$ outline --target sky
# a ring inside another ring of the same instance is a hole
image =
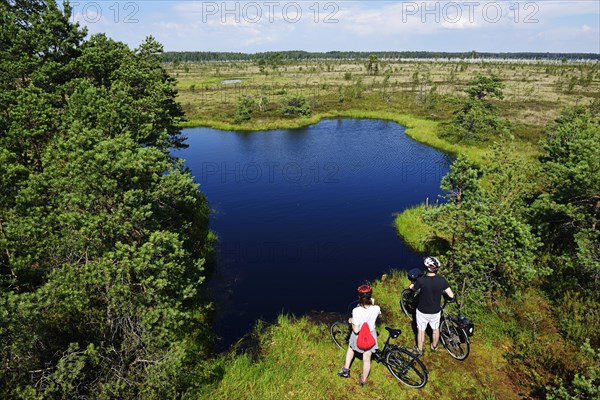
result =
[[[318,52],[331,51],[374,51],[511,52],[600,53],[600,0],[476,1],[373,1],[339,0],[332,1],[298,0],[217,1],[181,0],[70,0],[73,8],[72,20],[87,28],[90,34],[102,32],[135,48],[150,34],[164,45],[165,51],[226,51],[251,53],[267,51],[301,50]]]

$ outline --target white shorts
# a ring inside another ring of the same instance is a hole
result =
[[[421,313],[417,308],[416,313],[416,319],[417,329],[420,331],[425,331],[429,323],[432,329],[438,329],[440,322],[441,312],[434,314],[427,314]]]

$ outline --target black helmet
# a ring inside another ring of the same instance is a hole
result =
[[[427,270],[427,271],[435,273],[438,271],[441,266],[440,262],[437,258],[433,257],[428,257],[424,260],[424,264]]]
[[[357,290],[359,298],[370,298],[372,294],[372,288],[371,286],[367,284],[363,284],[358,287]]]

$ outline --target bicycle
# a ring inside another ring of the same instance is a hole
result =
[[[417,298],[418,293],[412,290],[407,288],[402,291],[400,298],[400,304],[401,308],[406,315],[412,320],[416,312]]]
[[[440,320],[440,339],[444,347],[453,358],[461,361],[466,359],[470,353],[470,336],[472,336],[474,330],[473,323],[461,314],[454,315],[447,311],[445,306],[448,302],[444,296],[444,301],[442,307],[442,312]],[[416,311],[418,293],[408,288],[402,291],[400,298],[400,304],[403,311],[410,319],[413,319]]]
[[[448,312],[445,307],[447,303],[445,300],[442,309],[442,313],[440,325],[440,339],[443,345],[452,357],[458,360],[462,361],[466,359],[470,353],[470,337],[473,333],[473,323],[460,314],[454,315]]]
[[[417,300],[416,302],[418,292],[414,292],[413,290],[407,288],[401,292],[400,301],[400,306],[404,313],[412,319],[416,312]],[[414,284],[418,278],[424,274],[421,270],[415,268],[408,271],[408,277],[410,281]]]
[[[400,335],[401,331],[390,327],[384,327],[388,332],[388,337],[382,350],[377,350],[373,352],[372,359],[385,365],[393,376],[402,383],[413,388],[420,388],[424,387],[428,379],[428,371],[418,355],[414,354],[405,347],[389,343],[391,338],[395,339]],[[330,333],[335,344],[342,350],[346,350],[347,346],[352,330],[352,325],[347,321],[335,321],[330,327]]]

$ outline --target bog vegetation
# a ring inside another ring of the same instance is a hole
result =
[[[336,377],[344,355],[329,340],[327,323],[338,316],[322,312],[300,317],[281,316],[273,325],[258,322],[250,344],[244,342],[222,355],[211,354],[211,309],[203,283],[209,274],[213,235],[208,229],[208,205],[190,175],[169,150],[186,145],[179,129],[187,124],[239,129],[255,129],[307,125],[323,117],[362,117],[392,119],[407,124],[413,137],[458,155],[449,173],[441,182],[446,198],[403,212],[396,221],[401,237],[417,250],[441,257],[445,274],[462,300],[462,310],[477,324],[472,355],[461,364],[440,352],[424,356],[431,374],[429,384],[420,391],[406,389],[375,364],[369,398],[600,399],[600,83],[599,62],[478,60],[472,52],[456,61],[402,60],[378,52],[354,59],[346,55],[290,57],[275,53],[244,57],[230,54],[225,62],[209,54],[193,63],[172,55],[162,58],[162,46],[150,36],[134,50],[101,34],[89,37],[69,20],[69,10],[49,1],[36,0],[27,2],[0,1],[0,398],[104,398],[341,399],[365,395],[356,383]],[[389,278],[374,283],[377,300],[384,310],[383,324],[402,328],[404,344],[415,338],[398,305],[399,293],[409,283],[401,272],[391,270]]]

